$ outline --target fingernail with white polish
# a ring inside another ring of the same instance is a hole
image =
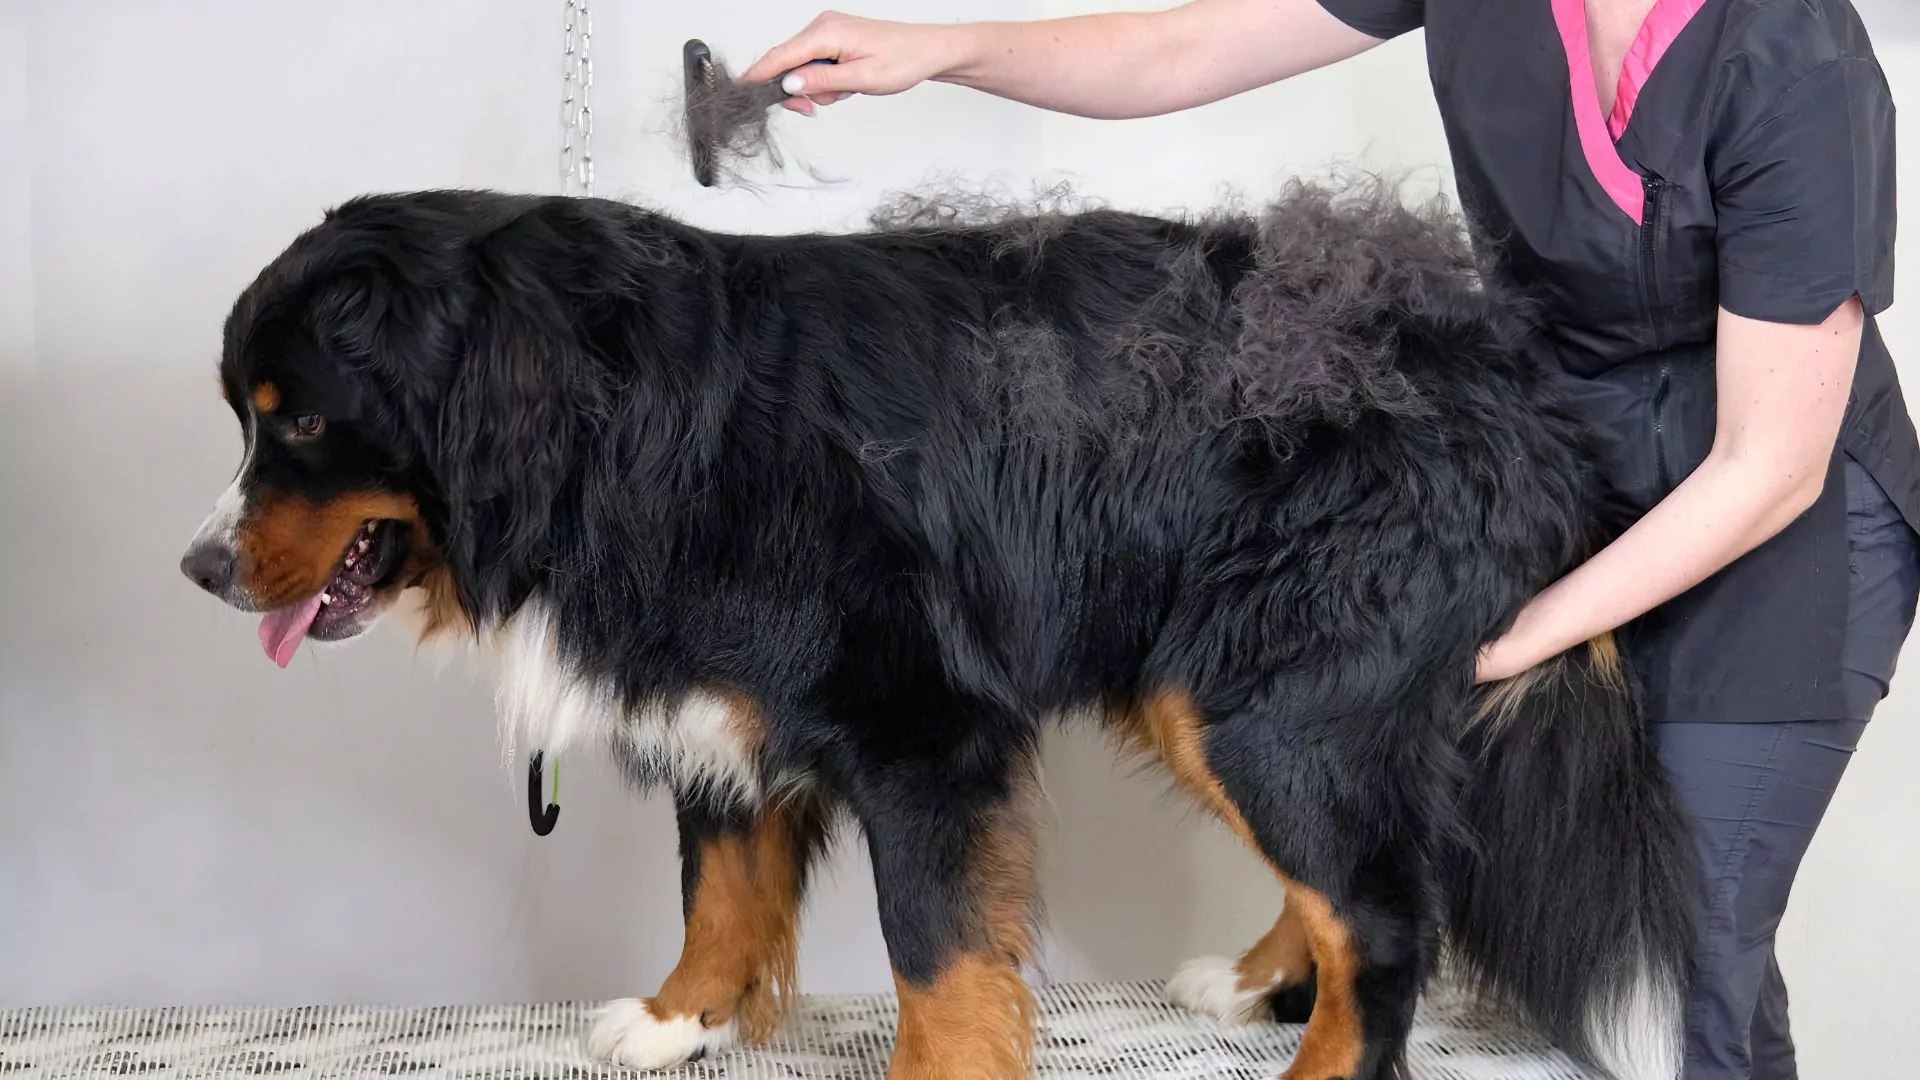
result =
[[[796,95],[800,93],[804,85],[802,78],[797,74],[790,73],[783,78],[781,86],[783,91],[789,95]]]

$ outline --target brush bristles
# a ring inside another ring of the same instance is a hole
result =
[[[783,163],[777,147],[772,143],[768,109],[780,99],[774,87],[737,83],[722,63],[712,57],[703,46],[696,50],[690,42],[682,122],[696,179],[704,186],[714,187],[721,177],[738,180],[738,163],[764,156],[778,169]]]

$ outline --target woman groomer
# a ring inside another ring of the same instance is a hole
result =
[[[1688,1018],[1687,1080],[1796,1076],[1774,936],[1795,871],[1871,713],[1885,693],[1920,594],[1920,448],[1874,316],[1893,300],[1894,107],[1862,24],[1845,0],[1486,0],[1201,0],[1169,11],[1012,23],[924,26],[825,16],[741,74],[751,83],[822,57],[839,61],[788,75],[789,107],[807,113],[851,94],[892,94],[932,78],[1080,116],[1124,118],[1184,110],[1329,64],[1421,27],[1463,206],[1504,272],[1545,302],[1548,343],[1577,388],[1586,416],[1609,437],[1611,471],[1645,515],[1612,545],[1539,596],[1482,656],[1481,681],[1506,678],[1609,628],[1623,627],[1660,727],[1662,757],[1695,824],[1708,912]]]

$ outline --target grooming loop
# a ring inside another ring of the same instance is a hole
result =
[[[557,824],[560,808],[555,801],[549,801],[543,793],[544,767],[544,752],[535,752],[529,761],[528,788],[528,808],[531,827],[537,836],[545,836],[551,833]],[[556,765],[553,798],[557,800],[558,772]]]

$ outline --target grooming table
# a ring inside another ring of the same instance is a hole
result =
[[[591,1004],[382,1008],[365,1007],[255,1008],[40,1008],[0,1011],[0,1075],[10,1080],[125,1075],[151,1080],[251,1076],[286,1078],[405,1076],[481,1080],[643,1077],[685,1080],[882,1080],[895,1026],[895,1001],[889,996],[811,996],[799,1000],[773,1046],[758,1050],[735,1050],[675,1071],[644,1073],[595,1066],[581,1051]],[[1038,992],[1043,1010],[1036,1073],[1056,1080],[1217,1080],[1272,1080],[1290,1059],[1301,1028],[1266,1024],[1231,1029],[1166,1005],[1157,983],[1056,985]],[[1557,1051],[1438,989],[1425,1003],[1408,1054],[1416,1080],[1595,1080]]]

